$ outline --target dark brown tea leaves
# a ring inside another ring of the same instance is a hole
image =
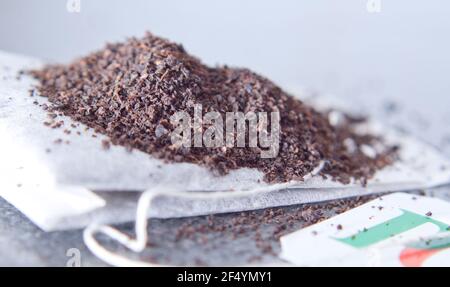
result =
[[[353,128],[364,120],[345,116],[335,123],[329,113],[320,112],[288,94],[269,80],[247,69],[226,67],[208,67],[186,52],[182,46],[148,33],[142,39],[132,38],[123,43],[109,44],[102,50],[91,54],[68,65],[52,65],[30,73],[40,81],[38,89],[40,95],[48,98],[53,105],[46,107],[48,114],[61,113],[92,128],[97,132],[109,136],[109,141],[103,142],[103,148],[108,149],[109,143],[139,150],[170,162],[190,162],[205,166],[218,174],[226,174],[231,170],[244,167],[257,169],[263,172],[267,182],[284,182],[292,180],[301,180],[323,162],[321,174],[346,184],[353,178],[364,183],[378,170],[394,161],[396,147],[384,147],[383,151],[367,152],[373,146],[383,144],[381,139],[372,135],[362,135],[355,132]],[[279,153],[275,158],[261,158],[259,149],[247,147],[234,148],[182,147],[174,148],[169,133],[174,129],[169,118],[176,112],[185,111],[192,115],[195,104],[201,104],[204,112],[216,111],[225,116],[226,112],[280,112],[280,130]]]

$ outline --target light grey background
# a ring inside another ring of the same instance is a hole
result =
[[[365,89],[375,89],[384,96],[397,97],[401,93],[416,93],[421,95],[416,101],[426,102],[429,95],[448,93],[450,86],[448,76],[450,72],[450,2],[445,0],[381,0],[381,13],[369,13],[366,8],[367,0],[334,1],[330,0],[276,1],[254,0],[246,1],[232,0],[224,1],[194,0],[190,1],[178,0],[159,1],[139,0],[81,0],[81,13],[69,13],[66,8],[66,0],[0,0],[0,49],[36,56],[57,61],[67,61],[102,47],[106,41],[118,41],[130,36],[140,36],[147,30],[184,44],[187,49],[210,64],[224,63],[251,68],[273,79],[283,85],[299,84],[325,92],[331,92],[339,95],[363,93]]]

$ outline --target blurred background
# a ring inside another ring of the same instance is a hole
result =
[[[160,1],[138,0],[129,1],[111,0],[0,0],[0,49],[63,63],[102,47],[105,42],[120,41],[132,36],[141,36],[147,30],[183,44],[186,49],[210,65],[223,64],[248,67],[272,79],[284,87],[300,86],[350,101],[356,107],[376,114],[383,120],[395,125],[402,121],[401,129],[411,130],[416,135],[450,153],[450,5],[448,0],[349,0],[343,1],[321,0],[306,0],[272,1],[258,0],[238,1],[176,0]]]

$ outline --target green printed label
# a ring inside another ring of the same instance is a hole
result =
[[[401,209],[403,213],[399,216],[384,222],[345,238],[332,238],[356,248],[364,248],[382,241],[417,227],[426,223],[431,223],[439,227],[439,232],[448,231],[448,225],[439,221],[433,219],[429,217],[421,215],[405,210]]]

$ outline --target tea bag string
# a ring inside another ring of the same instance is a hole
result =
[[[147,217],[147,212],[154,198],[162,193],[153,192],[153,190],[149,190],[144,192],[139,199],[136,214],[135,229],[136,235],[135,239],[120,231],[110,226],[106,225],[91,224],[84,230],[83,235],[84,242],[92,253],[105,262],[115,266],[121,266],[132,267],[137,266],[158,267],[162,267],[163,265],[130,259],[110,251],[101,245],[94,236],[99,234],[103,234],[113,239],[134,252],[138,253],[143,251],[148,241],[147,226],[148,222]]]
[[[252,193],[261,192],[261,190],[233,192],[216,192],[207,194],[200,192],[178,192],[172,191],[158,192],[154,190],[158,188],[153,188],[144,192],[139,199],[136,212],[135,229],[136,237],[133,238],[117,229],[107,225],[91,224],[84,230],[83,235],[84,242],[90,251],[98,258],[109,264],[114,266],[135,267],[141,266],[146,267],[165,267],[169,266],[136,260],[133,260],[118,254],[107,249],[96,240],[96,235],[103,234],[118,242],[128,249],[138,253],[142,252],[146,247],[148,240],[148,235],[147,231],[148,225],[148,211],[154,199],[159,196],[173,196],[181,198],[183,197],[191,199],[199,198],[206,199],[204,198],[214,199],[221,198],[225,196],[230,197],[236,197],[243,196],[244,194],[248,195]]]
[[[141,266],[148,267],[164,267],[169,265],[164,265],[129,259],[114,252],[110,251],[97,241],[96,235],[103,234],[118,242],[131,251],[138,253],[142,252],[146,247],[148,240],[148,235],[147,231],[148,225],[148,211],[154,199],[159,196],[174,196],[180,198],[184,197],[191,199],[199,198],[203,199],[207,198],[211,199],[216,198],[221,198],[225,196],[230,197],[236,197],[260,191],[256,191],[226,192],[216,192],[211,194],[207,194],[200,192],[178,192],[172,191],[158,192],[156,187],[144,192],[141,196],[138,201],[136,213],[135,228],[136,237],[133,238],[117,229],[107,225],[101,225],[93,223],[86,228],[83,233],[83,238],[86,245],[93,254],[105,262],[114,266],[135,267]]]
[[[131,267],[135,266],[162,267],[167,265],[163,265],[130,259],[110,251],[103,246],[96,240],[95,236],[99,234],[105,235],[118,242],[130,250],[140,254],[145,248],[148,241],[148,235],[147,231],[148,225],[148,211],[151,206],[152,201],[159,196],[166,196],[185,197],[190,199],[199,198],[203,198],[216,199],[225,197],[234,197],[247,196],[254,193],[273,190],[280,189],[280,185],[263,188],[250,191],[220,192],[209,193],[195,192],[155,191],[159,188],[153,188],[144,192],[139,199],[136,212],[135,228],[136,238],[133,238],[113,227],[106,225],[91,224],[84,230],[83,237],[85,243],[92,253],[105,262],[115,266],[126,266]],[[318,174],[325,164],[322,161],[317,168],[304,178],[307,179]],[[285,188],[290,185],[284,185]]]

